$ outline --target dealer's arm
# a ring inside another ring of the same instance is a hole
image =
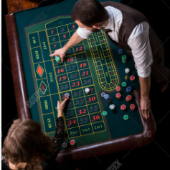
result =
[[[150,85],[150,76],[145,78],[139,77],[140,86],[141,98],[141,103],[140,101],[141,108],[140,108],[142,112],[143,117],[145,117],[147,119],[149,117],[150,109],[150,101],[149,97]]]
[[[140,108],[142,112],[143,117],[147,119],[149,117],[150,111],[150,101],[149,96],[151,80],[151,66],[153,62],[153,58],[150,44],[149,37],[149,27],[148,23],[144,22],[143,23],[138,25],[132,32],[133,38],[130,37],[128,40],[128,44],[131,48],[135,63],[135,67],[136,67],[139,78],[140,88],[140,94],[141,92],[140,99]],[[138,34],[135,38],[135,32],[137,32],[136,29],[137,30],[142,33]]]

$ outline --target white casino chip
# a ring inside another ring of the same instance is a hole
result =
[[[90,88],[85,88],[85,92],[86,94],[90,93]]]
[[[70,93],[65,93],[65,96],[66,98],[70,96]]]
[[[101,92],[101,97],[105,97],[103,96],[107,93],[104,92]]]
[[[129,74],[130,70],[129,68],[126,68],[125,71],[126,74]]]
[[[112,110],[114,110],[116,106],[114,104],[110,104],[112,105],[109,105],[109,108]]]

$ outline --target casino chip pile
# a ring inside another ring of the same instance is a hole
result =
[[[135,110],[135,106],[136,105],[132,104],[131,103],[130,108],[133,112]]]
[[[111,99],[109,95],[107,94],[105,94],[104,97],[104,99],[108,101],[109,102],[111,102]]]
[[[116,93],[115,95],[116,99],[121,101],[123,100],[122,96],[121,92],[122,94],[122,89],[125,89],[127,94],[126,95],[125,99],[127,103],[131,102],[132,100],[132,95],[130,95],[130,93],[132,90],[131,86],[128,86],[128,84],[127,80],[133,81],[135,80],[135,76],[134,75],[130,75],[131,72],[129,68],[125,68],[125,82],[124,80],[121,84],[121,86],[117,86],[116,89]],[[109,93],[103,92],[100,93],[101,98],[103,98],[107,101],[109,105],[109,109],[113,111],[114,110],[116,109],[116,105],[112,103],[112,100],[110,96],[109,97]],[[123,111],[128,111],[129,107],[128,109],[125,103],[122,103],[120,106],[120,110]],[[121,58],[122,58],[122,62],[125,63],[127,62],[127,57],[126,55],[122,55]],[[135,104],[130,104],[130,110],[133,111],[135,110]],[[128,120],[129,118],[129,116],[127,114],[123,116],[123,120]],[[104,110],[102,113],[103,116],[107,116],[108,114],[108,112]],[[121,49],[119,49],[118,52],[120,55],[123,54],[123,50]]]
[[[109,108],[112,110],[114,110],[116,108],[115,104],[111,104],[110,106],[109,104]]]
[[[123,118],[124,120],[128,120],[129,118],[129,116],[128,115],[124,115]]]
[[[122,48],[121,50],[120,48],[118,51],[119,54],[122,54],[123,52]]]
[[[70,141],[70,145],[74,146],[76,143],[77,142],[73,139],[71,140]]]
[[[135,76],[131,75],[133,76],[130,76],[130,80],[133,81],[135,80]]]
[[[129,74],[130,73],[130,69],[128,68],[126,68],[125,71],[126,74]]]
[[[105,112],[104,110],[102,113],[103,116],[106,116],[107,114],[106,110]]]
[[[127,83],[126,82],[122,82],[122,87],[126,87],[127,85]]]
[[[131,87],[129,86],[126,87],[126,92],[131,92]]]
[[[63,144],[62,142],[62,147],[65,148],[67,148],[67,143],[65,141]]]
[[[122,62],[125,63],[127,62],[127,56],[126,55],[122,55]]]

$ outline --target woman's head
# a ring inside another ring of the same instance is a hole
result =
[[[8,162],[9,161],[14,164],[18,164],[19,162],[36,163],[37,160],[43,160],[47,159],[50,154],[53,150],[52,141],[48,136],[42,133],[41,129],[40,124],[35,121],[30,119],[26,120],[22,120],[18,119],[14,120],[13,124],[12,124],[4,141],[3,147],[2,150],[2,154],[5,158]]]

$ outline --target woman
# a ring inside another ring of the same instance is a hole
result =
[[[15,120],[9,130],[4,142],[2,150],[2,165],[3,169],[14,170],[34,170],[32,169],[36,170],[59,169],[51,165],[55,162],[55,159],[61,148],[64,136],[64,129],[63,112],[69,99],[69,97],[68,96],[61,104],[58,100],[57,107],[58,111],[57,126],[55,136],[51,141],[50,137],[42,133],[41,129],[40,124],[33,120],[32,119],[24,120],[23,121],[19,119]]]

